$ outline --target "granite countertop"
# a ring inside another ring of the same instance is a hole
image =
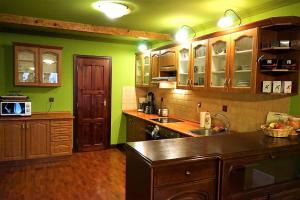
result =
[[[191,133],[190,130],[197,129],[201,128],[200,127],[199,123],[194,122],[181,119],[174,116],[168,116],[177,119],[182,120],[182,122],[170,123],[161,123],[150,120],[151,119],[160,117],[158,115],[152,114],[147,114],[140,112],[135,111],[137,110],[126,110],[128,111],[123,111],[124,114],[127,115],[133,116],[150,122],[154,124],[156,124],[162,127],[169,129],[173,131],[178,132],[184,135],[194,137],[203,137],[203,135],[199,135]]]
[[[300,148],[300,136],[293,139],[287,138],[273,138],[265,135],[260,131],[247,133],[236,133],[224,135],[196,138],[192,137],[186,138],[170,139],[150,141],[132,142],[126,144],[126,148],[135,151],[146,160],[153,165],[162,163],[165,161],[176,161],[184,159],[210,159],[215,158],[224,159],[235,158],[243,156],[257,155],[263,153],[267,153],[276,149],[280,150],[283,148]]]

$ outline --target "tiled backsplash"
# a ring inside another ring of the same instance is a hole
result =
[[[212,114],[219,113],[225,114],[230,120],[231,124],[231,130],[239,131],[240,132],[255,131],[265,122],[268,111],[282,112],[287,113],[289,108],[290,98],[282,98],[264,95],[242,94],[214,93],[185,90],[156,89],[155,88],[150,90],[155,93],[156,105],[160,106],[160,98],[164,97],[164,105],[169,109],[170,115],[174,115],[183,119],[199,122],[199,111],[210,111]],[[222,112],[222,106],[227,104],[228,112]],[[201,108],[197,109],[198,103],[201,103]]]
[[[136,88],[133,86],[125,86],[123,87],[122,96],[122,110],[136,110],[138,106],[137,101],[138,103],[138,97],[146,96],[146,91],[138,88]]]

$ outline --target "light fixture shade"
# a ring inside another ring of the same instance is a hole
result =
[[[142,44],[139,44],[138,49],[140,52],[146,52],[148,50],[148,46],[144,43],[140,43]]]
[[[176,32],[175,37],[175,39],[178,43],[183,44],[189,42],[190,38],[191,40],[191,34],[193,34],[193,37],[192,38],[194,38],[196,34],[195,30],[193,28],[186,25],[184,25]]]
[[[221,18],[220,18],[217,24],[218,26],[222,28],[226,28],[232,26],[233,24],[233,20],[231,16],[225,16]]]
[[[237,18],[239,21],[239,25],[241,25],[241,18],[234,10],[230,9],[229,9],[224,12],[224,16],[223,17],[219,19],[218,24],[217,22],[218,27],[222,28],[226,28],[232,26],[234,23],[235,18]]]
[[[130,13],[131,11],[128,7],[128,6],[118,3],[114,2],[102,1],[98,1],[100,2],[95,2],[93,5],[94,8],[102,12],[108,17],[112,19],[113,19],[119,18]]]

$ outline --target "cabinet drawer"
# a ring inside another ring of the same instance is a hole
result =
[[[68,119],[70,120],[51,120],[51,127],[60,127],[64,126],[68,127],[72,127],[72,120]]]
[[[159,187],[154,189],[154,200],[178,199],[185,200],[183,199],[204,200],[215,200],[216,198],[216,183],[215,179],[208,179],[208,180],[192,182],[180,184],[177,184],[169,186]]]
[[[210,160],[206,161],[202,161],[178,164],[179,165],[165,166],[159,167],[154,169],[154,186],[159,186],[171,184],[180,183],[198,180],[217,177],[216,176],[217,172],[217,161],[215,160]]]
[[[72,141],[72,137],[70,133],[69,134],[57,135],[51,135],[51,142],[66,141]]]
[[[66,141],[62,142],[51,142],[51,155],[54,156],[71,155],[72,153],[72,142],[70,141]]]

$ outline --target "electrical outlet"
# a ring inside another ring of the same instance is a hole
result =
[[[228,110],[227,105],[223,105],[222,107],[222,111],[227,112],[227,108]]]
[[[54,97],[49,97],[49,101],[50,103],[54,102]]]

